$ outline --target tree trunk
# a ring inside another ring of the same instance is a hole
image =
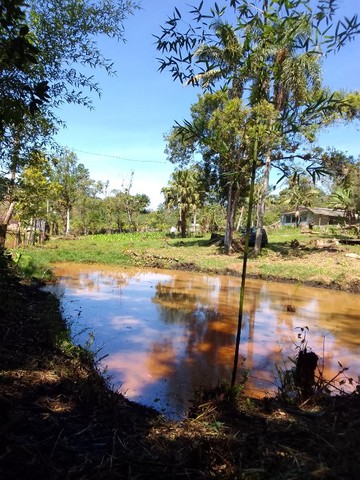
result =
[[[197,233],[197,226],[196,228],[197,222],[197,214],[196,209],[193,215],[193,235],[195,236]]]
[[[262,184],[261,193],[260,199],[257,212],[257,224],[255,244],[253,252],[254,256],[255,255],[259,254],[261,250],[262,237],[265,209],[266,201],[268,193],[269,181],[271,166],[271,155],[269,151],[266,157],[264,176]]]
[[[5,246],[6,237],[7,229],[7,224],[0,224],[0,250],[2,250]]]
[[[21,244],[21,224],[19,221],[18,226],[16,233],[15,247],[19,247]]]
[[[66,230],[65,232],[67,236],[70,232],[70,207],[67,207],[66,214]]]
[[[4,248],[5,246],[7,231],[8,224],[9,224],[13,214],[15,206],[15,201],[11,201],[11,202],[5,215],[0,226],[0,247]]]
[[[234,183],[229,187],[228,198],[227,210],[226,221],[226,228],[224,240],[224,245],[227,251],[227,254],[231,254],[232,250],[232,243],[234,230],[236,210],[237,205],[240,193],[235,183]]]
[[[238,232],[242,224],[243,216],[245,208],[246,207],[242,206],[240,212],[240,214],[237,225],[236,230]]]
[[[181,234],[181,238],[186,238],[186,211],[182,209],[180,211],[180,224]]]

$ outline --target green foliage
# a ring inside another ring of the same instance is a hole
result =
[[[118,2],[114,0],[96,1],[89,2],[85,0],[32,0],[28,2],[30,6],[29,21],[34,37],[34,42],[39,52],[41,72],[48,79],[50,86],[50,93],[53,104],[57,106],[64,102],[91,106],[91,101],[86,92],[94,91],[100,94],[100,87],[95,80],[93,75],[85,75],[82,66],[88,66],[94,69],[100,69],[110,74],[114,74],[112,60],[105,57],[98,44],[98,37],[105,36],[124,42],[124,23],[127,17],[139,8],[138,2],[130,0]]]
[[[195,214],[203,202],[199,173],[197,170],[190,169],[186,170],[177,170],[172,174],[169,186],[162,189],[165,199],[165,205],[169,208],[176,208],[179,212],[179,219],[181,235],[184,239],[186,235],[187,216],[189,212]]]
[[[297,209],[301,206],[312,207],[320,195],[319,189],[314,187],[314,186],[308,178],[304,177],[295,176],[295,177],[288,179],[288,187],[280,192],[279,197],[279,202],[283,205],[288,209]]]
[[[9,206],[5,216],[7,224],[10,220],[16,200],[16,178],[24,167],[32,167],[29,162],[33,152],[48,143],[61,122],[56,116],[56,108],[65,102],[91,107],[89,92],[94,91],[100,94],[100,88],[93,75],[84,73],[84,66],[104,70],[109,74],[114,74],[112,62],[103,55],[98,44],[99,36],[105,36],[124,41],[124,22],[139,6],[135,1],[129,0],[119,2],[114,0],[95,1],[77,0],[32,0],[25,4],[22,0],[4,0],[0,7],[0,78],[1,82],[0,97],[0,138],[2,150],[0,161],[3,173],[0,177],[0,201],[4,198]],[[61,200],[47,212],[47,220],[51,220],[55,229],[70,232],[70,211],[77,197],[76,189],[80,194],[84,192],[87,173],[82,165],[76,165],[77,172],[64,169],[56,180],[62,191]],[[33,169],[23,172],[21,203],[17,211],[22,218],[38,215],[44,216],[43,209],[45,184]],[[33,193],[33,188],[37,183],[40,194],[37,203]],[[58,214],[63,216],[60,228]],[[11,173],[11,181],[3,177]],[[47,203],[51,195],[46,195]]]
[[[191,7],[190,18],[183,15],[176,8],[174,13],[161,28],[161,35],[157,36],[157,49],[161,54],[160,71],[168,69],[174,78],[182,83],[201,86],[204,91],[212,91],[216,87],[227,94],[229,101],[242,98],[251,111],[252,122],[236,122],[236,116],[226,117],[235,106],[221,107],[212,124],[218,128],[218,135],[214,128],[208,138],[204,132],[209,125],[205,114],[200,122],[186,122],[184,127],[177,127],[175,131],[188,132],[188,143],[184,142],[184,134],[181,141],[173,144],[176,148],[169,158],[188,162],[191,155],[190,143],[199,142],[211,149],[202,148],[201,153],[211,166],[208,171],[215,170],[214,163],[229,165],[218,175],[217,186],[221,185],[220,175],[224,174],[225,189],[221,190],[228,207],[225,243],[230,245],[235,213],[239,199],[234,180],[244,186],[249,183],[253,147],[256,142],[256,157],[254,167],[266,165],[258,218],[259,233],[261,229],[271,163],[275,161],[284,174],[288,174],[288,163],[297,158],[308,161],[313,159],[303,153],[303,145],[314,140],[321,125],[335,120],[344,107],[344,96],[332,94],[321,86],[320,55],[338,49],[360,32],[358,15],[335,22],[334,17],[338,7],[333,1],[317,1],[311,8],[306,0],[296,0],[291,2],[274,0],[258,2],[256,8],[251,1],[231,2],[229,6],[220,9],[217,5],[205,11],[204,2]],[[305,170],[315,179],[323,173],[323,168],[310,162]],[[233,18],[233,25],[224,18]],[[356,105],[356,95],[351,104]],[[247,214],[253,213],[251,205]]]
[[[0,97],[0,142],[5,131],[8,127],[21,123],[24,116],[33,115],[49,98],[47,90],[48,86],[45,76],[39,78],[39,60],[40,54],[39,49],[34,46],[32,39],[33,33],[28,26],[25,12],[27,4],[21,0],[6,0],[1,2],[0,9],[0,78],[1,82]]]
[[[352,190],[351,188],[344,188],[338,187],[333,193],[330,197],[329,204],[332,208],[336,209],[340,209],[344,210],[346,219],[349,224],[353,224],[357,221],[359,210],[360,205],[358,205]]]
[[[51,271],[45,262],[40,259],[34,257],[25,253],[21,250],[17,250],[14,256],[14,263],[16,267],[16,272],[21,278],[30,279],[36,278],[41,281],[46,281],[53,280],[53,275]]]

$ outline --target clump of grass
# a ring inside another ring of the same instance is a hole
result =
[[[281,400],[287,404],[298,405],[302,407],[309,403],[319,402],[322,397],[326,397],[337,394],[359,393],[360,387],[360,377],[356,380],[346,375],[349,367],[344,367],[338,360],[339,370],[331,379],[324,378],[324,351],[322,359],[308,347],[308,337],[309,329],[306,325],[305,327],[297,327],[297,338],[295,342],[295,355],[288,358],[292,366],[289,369],[288,364],[283,358],[283,366],[275,365],[278,377],[278,395]],[[345,390],[345,387],[351,387]]]
[[[25,279],[33,279],[35,278],[41,281],[49,281],[54,279],[54,275],[46,262],[42,259],[37,259],[30,255],[20,250],[15,252],[13,258],[13,262],[15,266],[15,270],[18,276]]]

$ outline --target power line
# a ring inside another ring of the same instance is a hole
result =
[[[164,164],[169,162],[166,161],[148,160],[146,160],[132,159],[124,157],[113,155],[98,153],[85,151],[74,148],[71,149],[71,150],[82,153],[90,155],[105,157],[117,159],[125,161],[141,163],[160,163]]]

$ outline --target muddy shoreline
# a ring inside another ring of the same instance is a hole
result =
[[[353,394],[334,398],[323,395],[303,407],[287,405],[276,399],[255,400],[242,397],[241,391],[220,390],[205,392],[196,399],[189,417],[180,422],[168,422],[156,411],[133,403],[111,390],[109,382],[99,373],[95,359],[85,350],[70,343],[66,324],[62,318],[59,303],[53,296],[39,290],[37,285],[24,285],[10,272],[3,270],[0,282],[0,358],[2,367],[0,379],[0,476],[5,480],[46,478],[50,480],[77,479],[170,479],[179,478],[202,479],[206,478],[229,479],[355,479],[360,467],[356,452],[360,447],[359,435],[360,395],[355,388]]]

